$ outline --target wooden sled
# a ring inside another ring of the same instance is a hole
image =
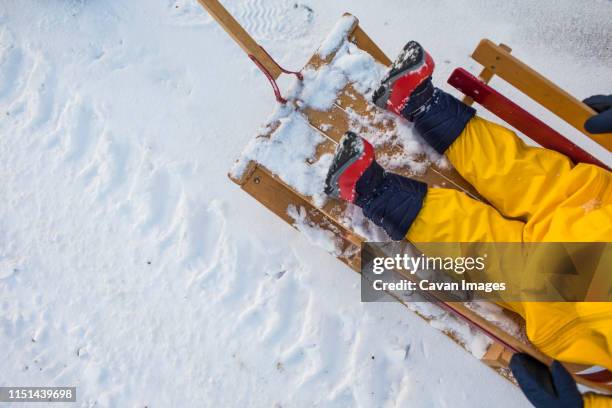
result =
[[[336,257],[356,272],[361,270],[360,250],[365,238],[345,225],[343,218],[347,204],[336,200],[328,200],[323,206],[317,206],[313,198],[299,192],[262,163],[250,161],[239,175],[230,173],[230,178],[250,195],[286,222],[294,226],[295,220],[288,209],[295,208],[300,209],[308,224],[335,237],[338,249]],[[371,104],[350,83],[338,92],[336,100],[332,107],[324,112],[308,108],[298,108],[308,121],[309,126],[325,138],[315,147],[316,154],[303,165],[315,164],[323,154],[333,152],[338,141],[352,125],[351,115],[357,115],[382,132],[394,133],[393,123],[377,122],[375,118],[378,109]],[[493,341],[482,361],[507,378],[512,380],[507,367],[513,352],[525,352],[550,365],[551,359],[523,340],[519,340],[485,319],[461,302],[439,302],[437,305],[488,336]],[[273,86],[277,100],[282,103],[286,103],[274,81],[283,73],[301,75],[282,68],[259,46],[217,0],[199,0],[203,7],[214,17],[264,73]],[[457,171],[451,168],[441,168],[432,163],[424,174],[415,174],[408,168],[394,168],[394,172],[420,180],[430,185],[454,188],[480,199],[475,189],[461,177]],[[346,13],[342,18],[353,18],[346,36],[348,40],[386,66],[390,65],[391,61],[360,27],[357,19]],[[575,375],[578,382],[603,392],[612,392],[612,379],[605,379]],[[317,51],[303,69],[320,70],[332,61],[338,48],[322,57]],[[278,124],[271,124],[256,138],[270,138],[278,128]],[[392,155],[397,146],[385,145],[377,149],[377,155]],[[582,105],[583,116],[591,113]],[[449,336],[463,346],[450,331]],[[491,72],[498,73],[502,70],[497,66]],[[507,59],[502,64],[512,63],[514,59]],[[582,367],[571,367],[574,373]],[[484,71],[485,78],[493,74]]]

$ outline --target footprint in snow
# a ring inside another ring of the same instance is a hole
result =
[[[257,39],[294,39],[302,37],[309,33],[314,20],[314,10],[308,6],[293,2],[289,2],[282,0],[247,0],[239,3],[235,10],[229,10],[251,35]],[[230,4],[228,8],[232,8]]]
[[[24,53],[20,48],[16,46],[13,34],[5,27],[0,32],[0,101],[13,99],[14,94],[27,76]]]
[[[135,213],[138,218],[136,225],[143,233],[148,234],[155,231],[158,236],[163,235],[171,225],[181,197],[182,191],[179,180],[172,176],[165,166],[160,165],[156,167],[146,156],[141,164],[137,177],[134,179],[134,189],[130,195],[130,199],[136,209]]]

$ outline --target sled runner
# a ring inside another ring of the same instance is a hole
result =
[[[355,17],[345,13],[336,29],[300,72],[289,71],[279,66],[265,50],[259,46],[217,0],[198,0],[203,6],[235,40],[270,81],[277,101],[285,106],[281,109],[296,111],[298,121],[304,120],[304,132],[312,132],[312,137],[298,140],[280,149],[275,137],[293,123],[284,118],[272,119],[255,138],[259,144],[244,153],[230,173],[230,178],[250,195],[286,222],[306,233],[315,229],[318,236],[328,237],[332,244],[325,249],[358,273],[361,269],[360,249],[366,238],[359,228],[350,222],[350,209],[346,203],[330,199],[323,202],[312,192],[305,191],[298,178],[281,174],[268,157],[281,153],[290,154],[305,147],[299,144],[312,144],[304,157],[298,155],[305,175],[318,166],[322,167],[340,139],[347,130],[362,131],[375,131],[391,136],[376,146],[378,157],[399,158],[402,150],[397,124],[386,119],[385,113],[370,103],[360,90],[359,84],[350,81],[338,90],[332,105],[324,110],[301,104],[299,100],[283,97],[275,81],[282,73],[294,75],[300,80],[304,74],[315,75],[326,72],[338,52],[348,41],[383,65],[388,66],[392,62],[360,27]],[[494,90],[465,71],[455,71],[450,82],[494,113],[500,112],[500,117],[540,143],[567,153],[573,160],[602,164],[596,159],[549,128],[545,128],[526,112],[517,113],[518,106],[508,104],[509,100],[500,99]],[[488,336],[493,342],[481,360],[507,378],[511,376],[506,368],[513,352],[525,352],[546,363],[552,361],[524,340],[514,337],[460,302],[437,302],[436,304],[460,320]],[[481,200],[475,189],[452,168],[429,162],[422,152],[411,157],[412,162],[421,164],[425,171],[415,172],[413,166],[394,167],[394,172],[434,185],[457,189]],[[518,62],[503,49],[483,39],[486,50],[478,53],[477,61],[485,61],[488,68],[481,76],[485,79],[510,71],[520,85],[525,72],[516,73],[513,67]],[[612,390],[612,378],[605,377],[610,373],[603,371],[589,377],[576,375],[577,381],[603,392]],[[566,119],[578,127],[580,118],[570,119],[577,112],[584,117],[590,115],[589,109],[577,102],[572,110],[563,111]],[[493,57],[495,64],[488,61],[491,47],[505,51],[504,59]],[[557,92],[544,98],[542,104],[550,108],[558,106],[552,103],[561,94]],[[603,137],[590,136],[608,148]],[[465,347],[452,331],[445,333]],[[548,90],[560,90],[551,83],[545,82]],[[487,98],[481,98],[485,90],[489,92]],[[582,367],[572,367],[577,373]],[[526,87],[532,86],[533,82],[528,81]]]

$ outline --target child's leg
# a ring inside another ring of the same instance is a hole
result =
[[[415,119],[415,127],[439,152],[445,154],[463,177],[469,182],[505,217],[514,218],[527,222],[523,238],[527,241],[592,241],[612,239],[611,230],[605,226],[610,225],[612,220],[612,173],[597,166],[582,164],[574,166],[566,156],[551,150],[527,146],[510,130],[476,116],[466,119],[468,108],[455,98],[437,89],[437,94],[429,109]]]
[[[521,242],[524,226],[520,221],[506,219],[494,208],[489,205],[471,198],[459,191],[440,188],[427,188],[426,184],[385,171],[376,161],[373,147],[366,140],[351,132],[347,132],[339,143],[326,179],[326,192],[362,207],[365,216],[384,229],[393,240],[401,240],[407,237],[414,242],[495,242]]]
[[[525,224],[519,221],[506,219],[494,208],[489,205],[471,198],[465,194],[455,190],[440,188],[429,188],[417,217],[413,222],[406,235],[406,239],[415,242],[521,242]]]
[[[446,155],[462,176],[476,188],[481,194],[505,216],[527,220],[545,203],[556,199],[562,185],[573,166],[569,159],[562,154],[546,149],[528,146],[510,130],[478,117],[474,117],[469,121],[461,134],[446,151]]]

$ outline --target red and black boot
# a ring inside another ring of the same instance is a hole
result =
[[[405,46],[381,82],[380,87],[373,93],[373,101],[377,106],[391,111],[412,121],[414,116],[425,107],[428,101],[432,98],[434,89],[430,79],[435,65],[432,58],[417,41],[410,41]]]
[[[330,195],[355,204],[363,209],[363,214],[377,225],[382,227],[393,240],[402,240],[420,210],[427,188],[425,184],[399,175],[387,172],[376,162],[374,150],[370,143],[352,132],[347,132],[340,141],[325,181],[325,192]]]
[[[340,141],[336,150],[333,161],[328,172],[325,183],[325,193],[334,197],[353,203],[356,198],[356,186],[357,182],[375,160],[374,149],[370,143],[353,132],[346,132]]]
[[[391,111],[414,123],[414,128],[438,153],[443,154],[459,136],[467,124],[476,113],[475,109],[463,103],[451,95],[433,86],[431,78],[434,67],[434,62],[431,56],[415,41],[410,41],[405,46],[381,82],[380,86],[373,95],[373,101],[377,106]]]

